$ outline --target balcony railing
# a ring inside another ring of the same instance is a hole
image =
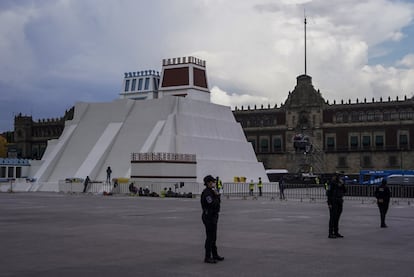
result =
[[[152,153],[132,153],[131,156],[131,160],[132,162],[143,161],[168,161],[187,162],[196,162],[196,155],[194,154],[173,153],[159,152],[154,152]]]

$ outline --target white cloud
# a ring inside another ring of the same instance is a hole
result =
[[[395,63],[399,66],[414,68],[414,54],[410,54],[405,56],[400,60],[396,62],[398,63]]]
[[[215,86],[211,89],[211,102],[218,104],[233,107],[231,108],[237,107],[241,108],[244,104],[246,109],[247,107],[246,103],[249,103],[252,108],[255,105],[259,106],[263,105],[267,107],[267,103],[269,103],[269,99],[265,97],[259,97],[246,94],[242,94],[242,95],[234,93],[229,93],[222,90],[219,87]]]

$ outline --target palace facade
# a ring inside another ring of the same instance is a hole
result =
[[[297,84],[284,103],[279,107],[236,107],[233,113],[236,119],[241,125],[248,140],[252,145],[259,161],[263,162],[265,168],[286,169],[293,173],[303,172],[310,173],[319,173],[341,171],[348,173],[356,173],[363,169],[381,170],[386,169],[414,169],[414,97],[401,99],[364,99],[353,102],[350,100],[330,103],[323,98],[319,90],[315,90],[312,84],[312,78],[305,74],[297,77]]]
[[[39,119],[38,121],[34,121],[32,117],[20,114],[16,115],[14,119],[14,131],[12,137],[8,139],[8,157],[13,158],[34,159],[36,160],[42,157],[47,145],[47,141],[51,139],[58,139],[60,136],[64,128],[66,119],[67,120],[73,119],[74,107],[66,111],[63,117],[57,118]]]

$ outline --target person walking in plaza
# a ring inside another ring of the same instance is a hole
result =
[[[259,196],[262,196],[262,192],[263,184],[260,176],[259,179],[259,180],[257,185],[259,190]]]
[[[87,190],[87,188],[90,182],[90,179],[88,175],[84,181],[84,188],[83,192],[84,194]]]
[[[254,186],[255,185],[253,181],[253,180],[252,178],[249,184],[249,195],[252,196],[253,196]]]
[[[284,177],[282,176],[279,181],[278,186],[279,184],[279,190],[280,200],[285,200],[284,190],[285,184]]]
[[[385,219],[387,211],[388,211],[391,194],[389,187],[388,188],[386,179],[382,179],[381,185],[378,186],[375,191],[375,196],[377,200],[377,204],[380,212],[380,218],[381,222],[380,227],[382,228],[386,228],[387,226],[385,223]]]
[[[111,175],[112,171],[110,166],[108,166],[106,171],[107,175],[107,177],[106,182],[109,183],[111,182]]]
[[[346,188],[345,188],[344,184],[340,178],[340,173],[336,173],[332,178],[328,185],[328,188],[326,192],[327,196],[327,200],[329,209],[329,233],[328,238],[344,238],[339,232],[339,222],[340,218],[343,208],[343,197],[346,192]]]
[[[218,255],[216,243],[217,235],[217,227],[220,209],[220,198],[215,186],[216,180],[210,174],[204,177],[204,182],[205,188],[201,195],[202,221],[205,227],[206,234],[205,245],[205,254],[204,263],[217,263],[217,261],[223,261],[224,257]]]

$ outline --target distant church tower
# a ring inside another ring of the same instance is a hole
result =
[[[163,65],[161,77],[161,84],[159,90],[159,98],[166,96],[176,96],[187,97],[192,99],[210,102],[210,94],[206,74],[206,61],[190,56],[188,57],[181,57],[163,60]]]

